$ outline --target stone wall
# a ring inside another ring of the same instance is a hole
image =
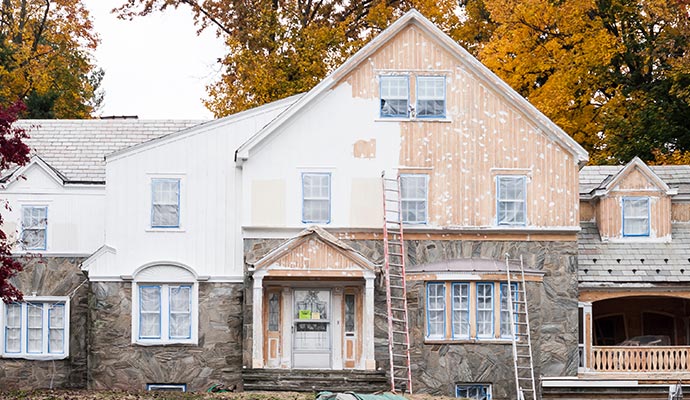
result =
[[[86,278],[78,267],[82,259],[62,257],[34,257],[25,261],[24,270],[12,279],[12,283],[21,290],[25,296],[66,296],[78,288],[70,302],[70,319],[69,357],[62,360],[44,361],[4,358],[0,359],[0,388],[5,389],[71,388],[86,388],[87,370],[87,357],[86,332],[88,313],[87,295],[88,291],[88,283],[79,287]]]
[[[528,283],[528,296],[535,368],[535,376],[575,376],[577,371],[577,291],[576,266],[577,242],[538,242],[429,240],[425,241],[407,241],[408,266],[469,257],[502,260],[506,253],[516,258],[523,255],[526,267],[543,271],[545,275],[542,283]],[[412,357],[415,392],[454,396],[455,383],[491,383],[493,387],[493,398],[497,400],[515,398],[511,344],[428,344],[424,344],[425,326],[425,290],[423,282],[411,282],[408,291],[412,348]],[[376,293],[375,347],[377,366],[386,369],[388,364],[387,332],[385,290],[377,278]],[[376,263],[383,262],[383,245],[381,241],[354,240],[346,242]],[[246,260],[257,260],[281,241],[245,240]],[[245,365],[251,365],[251,305],[247,304],[244,315]],[[246,286],[248,302],[251,298],[251,279]]]
[[[186,384],[189,391],[204,391],[217,382],[232,386],[241,384],[242,356],[241,338],[242,320],[242,284],[199,282],[199,345],[140,346],[131,344],[131,283],[117,282],[92,282],[89,303],[91,325],[89,331],[89,389],[117,389],[144,390],[147,383],[171,383]]]

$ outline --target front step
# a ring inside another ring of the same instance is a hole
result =
[[[328,370],[296,369],[246,369],[242,371],[243,387],[245,391],[285,391],[308,392],[330,391],[335,392],[353,391],[365,393],[371,393],[385,390],[390,387],[384,371],[342,370],[338,371]]]

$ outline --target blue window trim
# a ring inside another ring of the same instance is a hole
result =
[[[25,344],[26,354],[44,354],[43,349],[43,335],[44,331],[43,320],[43,314],[44,310],[43,307],[43,303],[38,303],[26,302],[26,327],[25,340],[26,338]],[[41,312],[41,350],[37,352],[33,352],[29,351],[29,329],[30,331],[29,324],[29,307],[33,307],[40,308]]]
[[[496,226],[526,226],[527,224],[527,181],[526,176],[522,175],[496,175]],[[501,201],[500,188],[500,180],[504,178],[521,178],[523,185],[523,189],[525,196],[523,203],[523,209],[524,221],[517,223],[503,223],[499,222],[499,205]]]
[[[402,209],[401,211],[401,218],[404,224],[415,225],[424,225],[428,224],[429,214],[428,216],[429,204],[429,174],[415,174],[409,173],[411,174],[400,174],[401,181],[401,185],[403,177],[418,177],[423,176],[425,179],[425,219],[422,221],[411,222],[405,220],[402,214]],[[401,193],[401,204],[402,202],[402,191]]]
[[[410,118],[410,88],[409,75],[379,75],[379,114],[380,118]],[[407,104],[406,111],[405,115],[399,114],[383,114],[381,104],[381,97],[382,83],[385,78],[406,78],[407,87],[406,91],[407,93]]]
[[[163,388],[178,388],[182,389],[182,392],[187,392],[187,385],[185,384],[176,384],[154,383],[148,383],[150,384],[146,384],[146,390],[149,391],[156,390],[156,387]]]
[[[470,307],[470,284],[467,282],[453,282],[451,285],[451,317],[452,321],[451,326],[451,334],[453,339],[469,339],[471,334],[471,330],[470,315],[471,312]],[[455,330],[455,313],[454,302],[455,286],[465,286],[467,289],[468,300],[466,309],[468,317],[467,328],[468,333],[466,336],[456,335]]]
[[[446,318],[447,308],[445,292],[446,288],[445,282],[427,282],[426,293],[426,317],[427,327],[426,338],[433,339],[441,339],[446,337]],[[443,289],[444,299],[443,304],[444,306],[442,316],[443,314],[443,334],[439,337],[435,336],[431,336],[430,330],[429,305],[429,288],[435,285],[441,286]]]
[[[4,349],[6,354],[21,354],[21,347],[22,349],[21,340],[21,334],[23,319],[24,308],[21,303],[10,303],[5,305],[5,321],[4,319],[5,338]],[[7,326],[7,322],[9,319],[9,306],[14,306],[19,307],[19,313],[20,313],[19,317],[20,325],[19,323],[20,334],[20,338],[19,351],[14,352],[8,351],[7,343],[8,341],[8,330],[11,329]]]
[[[138,338],[142,340],[152,340],[161,339],[162,335],[161,331],[162,329],[162,310],[163,306],[162,299],[162,290],[161,285],[139,285],[139,296],[138,301],[139,315]],[[159,294],[159,310],[158,314],[159,322],[159,327],[158,336],[141,336],[142,326],[142,291],[146,288],[158,288]]]
[[[503,288],[506,288],[506,294],[508,294],[507,288],[508,284],[507,282],[501,282],[499,288],[499,292],[501,296],[499,305],[503,303]],[[511,288],[513,296],[513,301],[515,302],[518,300],[517,291],[517,283],[511,283]],[[499,326],[499,333],[501,338],[505,338],[509,339],[513,337],[509,333],[504,334],[502,330],[502,326]],[[518,320],[518,316],[519,317],[516,313],[518,308],[516,303],[514,303],[513,312],[514,319],[517,324]],[[501,313],[504,311],[500,308],[499,313]],[[499,321],[501,320],[500,318],[501,316],[499,314]],[[515,333],[517,333],[517,325],[516,328]],[[507,308],[506,311],[510,311]]]
[[[486,396],[487,400],[491,400],[491,384],[456,384],[455,396],[460,398],[460,391],[463,390],[466,392],[472,389],[477,389],[479,394]]]
[[[161,228],[180,228],[181,210],[180,201],[181,183],[180,185],[181,178],[151,178],[151,200],[150,223],[151,227],[156,229]],[[154,214],[153,210],[154,206],[154,199],[155,185],[159,182],[175,182],[177,185],[177,207],[178,211],[177,216],[177,223],[174,225],[154,225]]]
[[[415,118],[420,119],[445,119],[447,116],[447,84],[445,75],[421,75],[417,76],[416,75],[415,96],[416,101],[415,108],[416,113]],[[442,115],[424,116],[419,116],[419,96],[418,91],[420,78],[443,78],[444,100],[444,110]],[[408,86],[409,88],[409,81]]]
[[[56,303],[52,303],[48,309],[48,354],[64,354],[65,340],[69,340],[64,336],[66,320],[65,319],[66,317],[65,312],[65,308],[64,304]],[[58,307],[60,306],[63,317],[63,325],[62,329],[63,333],[63,342],[62,347],[59,352],[52,351],[51,346],[50,333],[51,335],[51,327],[50,323],[51,319],[51,313]]]
[[[621,212],[622,218],[622,237],[650,237],[651,221],[651,208],[650,201],[649,197],[641,196],[637,196],[635,197],[623,197],[622,202]],[[630,201],[633,200],[646,200],[647,210],[647,229],[645,233],[637,234],[625,234],[625,224],[626,219],[625,216],[625,205],[626,201]]]
[[[168,339],[171,340],[187,339],[191,339],[192,335],[192,285],[168,285],[168,302],[167,306],[168,310]],[[171,291],[177,288],[186,288],[189,290],[189,294],[188,298],[189,302],[188,306],[189,314],[189,331],[187,336],[172,336],[170,327],[172,319],[171,317],[172,313],[171,300],[172,296]]]
[[[475,294],[476,292],[475,301],[476,325],[475,336],[477,340],[486,339],[494,339],[495,337],[495,286],[493,282],[477,282],[475,286]],[[491,288],[491,330],[489,335],[480,336],[478,330],[479,323],[478,320],[479,311],[478,307],[479,299],[479,290],[480,286],[486,286]]]
[[[20,237],[23,241],[24,229],[23,218],[23,214],[25,209],[45,209],[45,227],[43,228],[44,232],[44,241],[42,247],[36,247],[28,248],[30,247],[25,247],[26,250],[34,250],[43,251],[47,250],[47,244],[48,222],[48,206],[42,206],[26,205],[22,206],[21,215],[22,220]]]
[[[331,224],[332,202],[332,176],[330,172],[303,172],[301,175],[301,189],[302,211],[302,217],[301,219],[302,223]],[[325,221],[323,220],[307,220],[305,217],[304,200],[304,179],[305,175],[315,175],[328,176],[328,217]]]

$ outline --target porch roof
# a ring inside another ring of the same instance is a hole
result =
[[[671,243],[651,242],[602,242],[595,223],[581,223],[582,230],[579,234],[578,279],[581,283],[607,283],[611,282],[620,283],[628,282],[635,283],[667,283],[690,282],[690,223],[673,223],[672,228],[672,239]]]

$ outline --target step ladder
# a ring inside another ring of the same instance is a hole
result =
[[[405,250],[402,219],[400,176],[397,172],[394,178],[387,178],[384,170],[382,176],[383,202],[383,213],[384,266],[387,308],[391,391],[395,393],[412,393],[412,378],[410,360],[410,342],[408,318],[407,296],[405,274]]]
[[[510,316],[512,336],[512,346],[514,366],[514,373],[517,395],[517,400],[538,400],[537,389],[535,383],[533,357],[531,341],[523,259],[521,255],[519,261],[519,271],[511,271],[510,261],[508,255],[506,255],[506,264],[508,300],[508,305]],[[513,279],[513,273],[517,273],[517,279]]]

